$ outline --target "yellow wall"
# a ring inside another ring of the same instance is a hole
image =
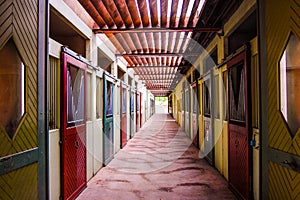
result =
[[[198,80],[198,88],[199,94],[198,92],[199,106],[199,112],[198,121],[199,137],[199,147],[202,152],[204,152],[204,125],[203,108],[203,89],[202,85],[203,83],[203,79],[199,79],[201,80]]]
[[[182,107],[183,106],[182,103],[182,80],[181,80],[176,87],[174,93],[176,101],[177,107],[176,105],[177,109],[177,115],[176,120],[178,124],[182,127],[182,119],[181,115]]]

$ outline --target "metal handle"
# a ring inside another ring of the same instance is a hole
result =
[[[79,145],[79,143],[76,139],[75,144],[75,148],[78,149]]]
[[[289,162],[288,160],[285,160],[281,163],[288,165],[292,170],[297,171],[299,172],[300,170],[296,162],[294,161]]]

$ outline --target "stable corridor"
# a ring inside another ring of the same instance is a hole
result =
[[[108,165],[100,170],[88,183],[86,189],[78,196],[77,200],[90,199],[123,199],[181,199],[236,199],[228,188],[228,184],[215,168],[211,167],[205,159],[199,158],[199,150],[192,143],[192,142],[180,128],[173,118],[167,114],[154,114],[144,125],[127,144],[124,148],[119,151]]]

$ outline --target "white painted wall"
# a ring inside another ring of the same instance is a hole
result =
[[[93,173],[96,174],[96,172],[100,170],[100,169],[103,165],[103,120],[101,119],[97,119],[94,123],[94,129],[93,150],[94,159],[93,164]]]
[[[93,160],[94,154],[94,149],[93,143],[94,137],[93,132],[94,134],[93,127],[93,123],[92,121],[88,121],[86,124],[86,149],[87,161],[86,159],[87,164],[87,168],[86,172],[87,176],[87,180],[89,180],[93,175],[93,169],[94,163],[93,165],[94,158]]]
[[[60,0],[50,0],[50,5],[56,10],[63,15],[73,27],[74,30],[76,31],[85,38],[90,40],[93,34],[92,30],[80,19],[77,15],[64,1]]]
[[[60,134],[59,129],[49,130],[49,178],[49,199],[51,200],[55,200],[59,199],[60,193],[60,147],[59,143],[60,139]]]

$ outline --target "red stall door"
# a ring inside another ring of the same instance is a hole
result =
[[[120,93],[121,99],[121,131],[121,148],[122,148],[126,145],[127,141],[127,115],[126,117],[127,109],[127,88],[125,86],[121,86],[121,90],[120,88],[121,94]]]
[[[228,100],[229,122],[228,128],[229,134],[229,185],[232,190],[242,199],[250,199],[251,197],[250,193],[251,189],[250,176],[251,176],[250,163],[251,159],[250,157],[249,134],[249,104],[248,100],[250,99],[248,95],[248,91],[247,87],[248,83],[246,51],[233,58],[228,64]]]
[[[140,95],[140,127],[144,126],[143,125],[143,110],[144,108],[143,105],[144,107],[143,102],[143,96],[141,92]]]
[[[86,140],[85,107],[85,84],[86,64],[65,53],[62,53],[62,100],[62,122],[61,126],[62,130],[62,181],[62,190],[63,199],[73,199],[83,190],[86,185]]]

